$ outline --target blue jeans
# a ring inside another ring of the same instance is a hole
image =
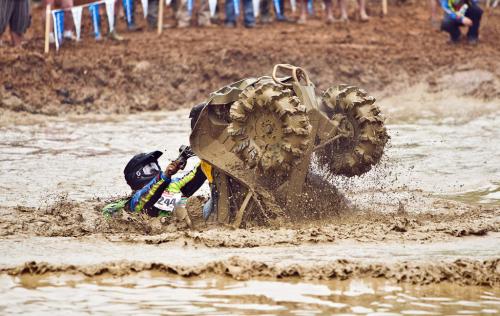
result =
[[[255,24],[255,18],[254,16],[252,0],[242,0],[243,4],[244,22],[245,25],[251,25]],[[238,1],[239,4],[240,0],[226,0],[225,4],[226,16],[226,23],[230,23],[235,24],[236,22],[236,17],[235,10],[234,1]],[[241,12],[241,5],[240,7],[240,14]]]
[[[480,22],[483,11],[478,5],[474,4],[466,10],[465,16],[471,19],[473,23],[469,28],[467,35],[468,39],[478,39],[479,33]],[[446,14],[441,24],[441,30],[449,33],[452,41],[458,41],[461,36],[460,26],[463,25],[461,21],[451,18]]]
[[[260,5],[260,11],[262,16],[269,16],[270,12],[269,8],[270,4],[273,8],[276,16],[276,20],[281,21],[279,20],[284,20],[284,0],[277,0],[279,4],[280,12],[280,13],[277,12],[276,7],[274,1],[276,0],[261,0]]]

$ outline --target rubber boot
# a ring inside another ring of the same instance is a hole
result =
[[[117,41],[122,41],[124,40],[123,36],[119,35],[117,31],[116,30],[116,22],[117,18],[115,14],[113,30],[108,33],[108,37],[110,40]],[[111,30],[111,26],[109,26],[108,29]]]
[[[178,205],[174,210],[174,214],[178,220],[185,222],[188,226],[190,228],[192,228],[192,221],[191,221],[185,205]]]

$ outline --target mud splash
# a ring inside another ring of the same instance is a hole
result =
[[[184,230],[185,225],[173,219],[164,223],[155,218],[138,215],[125,214],[111,219],[103,218],[101,211],[104,203],[99,201],[89,202],[73,202],[63,199],[53,205],[45,208],[15,207],[1,210],[0,236],[9,236],[24,235],[28,236],[73,237],[107,234],[109,239],[154,244],[168,243],[180,240],[192,243],[198,243],[210,247],[252,247],[269,245],[329,242],[337,240],[352,239],[365,242],[399,240],[429,242],[472,235],[480,236],[500,231],[500,209],[477,206],[467,206],[453,202],[434,200],[432,211],[416,213],[401,212],[397,213],[383,213],[368,211],[347,212],[338,217],[303,223],[286,223],[278,227],[261,228],[256,227],[243,230],[230,230],[203,221],[199,215],[201,204],[198,197],[193,197],[188,202],[188,208],[195,225],[195,230]]]

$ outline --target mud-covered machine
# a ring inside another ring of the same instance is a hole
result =
[[[191,147],[198,156],[212,166],[213,183],[218,198],[215,206],[217,221],[238,227],[245,222],[261,223],[293,217],[299,213],[314,216],[337,211],[341,206],[341,201],[334,187],[320,174],[339,175],[350,177],[360,175],[368,171],[379,162],[388,138],[383,119],[373,97],[367,95],[365,91],[354,86],[342,85],[331,87],[320,96],[316,96],[314,86],[303,69],[290,65],[280,64],[275,66],[271,77],[248,78],[227,86],[211,94],[202,110],[192,118],[193,129],[190,137]],[[277,76],[285,73],[285,77]]]

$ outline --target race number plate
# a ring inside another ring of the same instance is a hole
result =
[[[181,193],[172,193],[165,191],[164,191],[162,195],[157,202],[156,202],[154,206],[159,209],[165,211],[169,212],[173,212],[174,209],[176,204],[181,200]]]

